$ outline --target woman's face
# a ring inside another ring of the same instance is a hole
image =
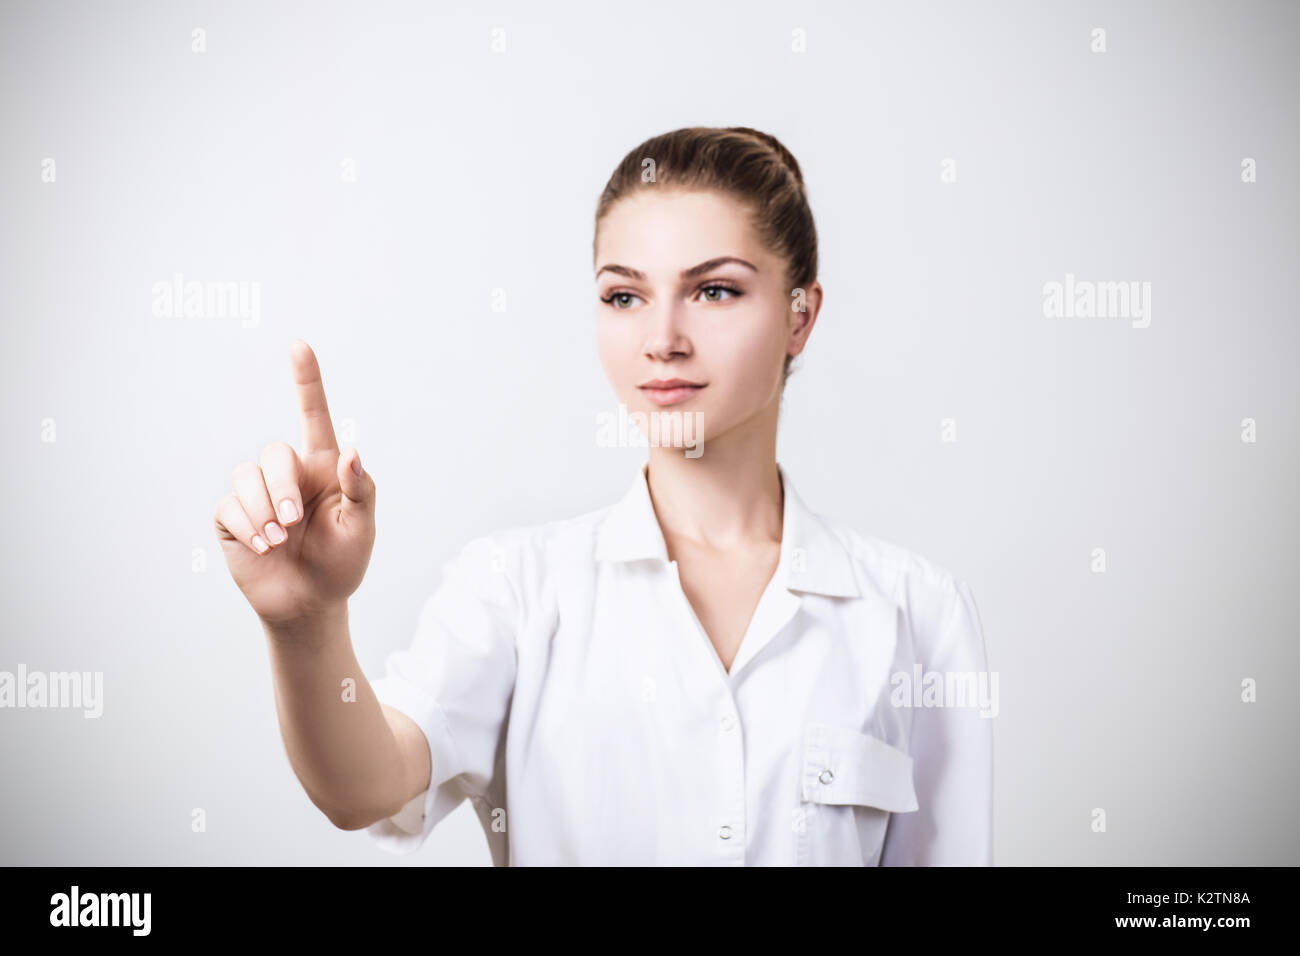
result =
[[[715,441],[734,428],[769,414],[774,425],[779,403],[785,357],[802,351],[822,300],[819,283],[806,290],[806,310],[792,311],[792,289],[786,287],[787,260],[769,251],[755,234],[744,206],[733,198],[716,192],[642,189],[614,203],[599,225],[596,253],[597,331],[601,363],[620,401],[632,412],[689,413],[703,431],[696,437]],[[663,384],[680,379],[691,385],[674,389]]]

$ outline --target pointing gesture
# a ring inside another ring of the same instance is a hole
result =
[[[362,467],[355,448],[340,453],[328,408],[319,365],[312,349],[299,339],[291,347],[292,372],[302,426],[303,441],[301,457],[288,443],[278,442],[264,447],[259,463],[243,462],[232,473],[233,492],[218,501],[214,522],[232,577],[263,621],[276,625],[308,621],[341,610],[364,577],[375,539],[375,484]]]
[[[329,412],[318,362],[310,347],[300,340],[295,340],[291,349],[293,374],[302,426],[304,453],[309,455],[318,451],[338,452],[336,438]]]

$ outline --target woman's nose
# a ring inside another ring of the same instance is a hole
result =
[[[690,355],[690,344],[685,328],[685,311],[681,303],[674,303],[653,307],[645,313],[648,323],[644,345],[644,351],[647,356],[662,360],[677,355]]]

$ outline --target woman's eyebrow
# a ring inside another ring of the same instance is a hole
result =
[[[724,264],[733,263],[743,265],[758,273],[757,268],[748,261],[732,256],[723,256],[714,258],[682,271],[680,275],[683,280],[691,279],[708,272]],[[596,278],[604,271],[610,271],[636,280],[643,281],[647,278],[641,271],[629,267],[616,264],[606,264],[596,271]]]

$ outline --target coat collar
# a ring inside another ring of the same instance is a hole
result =
[[[809,511],[795,490],[788,475],[778,462],[778,469],[784,492],[782,540],[777,574],[783,574],[787,589],[841,597],[860,597],[862,593],[857,582],[851,557],[845,546],[821,517]],[[655,515],[648,487],[648,465],[642,465],[631,487],[620,501],[610,507],[598,530],[595,553],[596,560],[621,561],[652,559],[669,562],[662,531]]]

